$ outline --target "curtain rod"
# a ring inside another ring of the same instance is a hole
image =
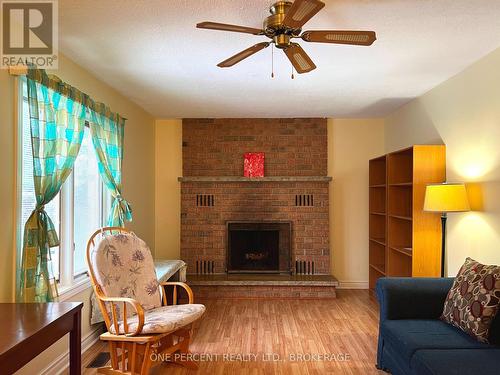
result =
[[[10,75],[17,76],[25,75],[28,73],[28,69],[27,66],[23,65],[20,65],[16,66],[9,66],[8,70]]]
[[[116,113],[111,111],[111,109],[106,105],[102,103],[94,101],[91,97],[77,89],[69,85],[66,85],[88,99],[87,101],[76,99],[82,104],[87,106],[92,109],[96,112],[101,114],[119,123],[125,121],[128,119]],[[28,75],[28,66],[24,65],[18,65],[16,66],[9,66],[9,75],[20,77],[18,76]],[[55,78],[59,81],[62,82],[58,77],[54,76],[49,77],[44,70],[41,70],[43,75],[47,77],[49,80]],[[104,112],[99,109],[102,107],[96,108],[99,106],[104,107]],[[66,93],[59,91],[61,94],[66,95]],[[71,98],[74,100],[76,98]]]

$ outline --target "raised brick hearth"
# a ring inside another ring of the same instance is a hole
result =
[[[249,274],[228,274],[224,275],[190,275],[188,281],[191,287],[196,292],[196,297],[201,299],[210,298],[299,298],[303,299],[314,298],[335,298],[338,282],[332,275],[285,275],[267,274],[263,275]]]
[[[282,272],[306,274],[330,274],[329,229],[329,179],[327,175],[327,128],[326,119],[183,119],[183,176],[181,180],[181,256],[188,264],[188,274],[223,274],[227,272],[228,222],[273,223],[290,223],[291,233],[291,251],[286,252],[288,269],[279,268]],[[243,179],[243,154],[247,152],[265,152],[265,179]],[[322,294],[311,289],[313,295]],[[280,291],[283,286],[274,286]],[[284,260],[280,259],[281,266]]]

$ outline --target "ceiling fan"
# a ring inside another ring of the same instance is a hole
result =
[[[273,4],[270,8],[271,15],[264,20],[262,29],[214,22],[203,22],[196,24],[198,28],[245,33],[266,36],[272,41],[258,43],[217,64],[222,68],[230,67],[267,47],[272,43],[278,48],[282,49],[294,68],[299,73],[308,73],[317,67],[300,45],[291,40],[299,38],[307,42],[312,42],[371,46],[376,39],[375,31],[318,30],[302,32],[302,26],[321,10],[326,5],[320,0],[295,0],[294,2],[288,1],[279,1]]]

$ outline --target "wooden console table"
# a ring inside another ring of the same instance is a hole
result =
[[[2,374],[12,374],[26,364],[51,345],[68,333],[70,334],[70,375],[81,374],[81,310],[84,304],[80,302],[62,302],[60,303],[0,303],[0,314],[2,326],[0,330],[0,368]]]

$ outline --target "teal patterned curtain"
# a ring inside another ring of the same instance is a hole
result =
[[[59,192],[64,182],[71,172],[80,148],[85,126],[85,107],[79,102],[41,83],[40,71],[34,70],[29,70],[27,79],[33,159],[34,179],[34,185],[36,197],[36,207],[25,224],[20,277],[19,300],[26,302],[45,302],[52,301],[57,294],[56,284],[52,274],[50,259],[50,248],[60,244],[52,221],[44,209],[45,205],[51,201]]]
[[[108,225],[124,226],[125,220],[132,221],[131,207],[121,196],[121,164],[123,156],[124,118],[112,112],[104,104],[95,102],[87,95],[42,70],[30,68],[27,77],[34,174],[34,184],[37,204],[35,209],[25,224],[22,254],[19,271],[18,300],[22,302],[50,302],[57,296],[56,284],[51,269],[50,248],[59,245],[57,233],[51,220],[44,208],[58,193],[72,170],[82,142],[86,122],[88,122],[98,158],[98,167],[105,184],[112,194],[114,199]]]
[[[108,112],[106,107],[102,104],[102,108],[95,108],[100,111],[91,111],[90,127],[93,144],[97,154],[99,173],[107,188],[112,193],[113,201],[108,220],[108,226],[118,226],[123,227],[126,221],[132,221],[132,211],[130,206],[126,200],[121,196],[121,167],[123,156],[124,126],[125,119],[116,114],[115,116]]]

